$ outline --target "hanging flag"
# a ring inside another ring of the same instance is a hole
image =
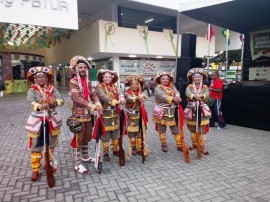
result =
[[[244,34],[240,34],[240,40],[242,44],[244,40]]]
[[[212,24],[210,24],[210,42],[211,40],[211,39],[214,35],[214,28]],[[207,32],[206,37],[208,41],[208,30],[207,28]]]
[[[230,31],[227,29],[223,28],[222,29],[222,34],[226,39],[227,31],[228,30],[228,45],[230,45]]]

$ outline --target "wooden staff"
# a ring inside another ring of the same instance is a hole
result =
[[[181,123],[181,120],[179,119],[184,119],[184,115],[181,116],[182,113],[183,115],[183,110],[181,105],[179,103],[178,106],[178,120],[179,118],[178,122],[180,134],[180,139],[182,144],[182,148],[183,152],[184,160],[186,163],[190,163],[190,157],[189,150],[185,142],[183,127],[183,124],[179,124]]]
[[[145,125],[142,115],[142,111],[140,107],[140,113],[139,126],[139,130],[141,133],[141,145],[142,159],[142,163],[145,163],[146,159],[145,150],[145,133],[146,135]]]
[[[44,145],[45,150],[44,155],[45,165],[46,173],[47,183],[50,189],[51,188],[55,186],[55,178],[54,178],[52,166],[50,164],[50,159],[49,152],[50,154],[49,147],[50,142],[49,131],[46,135],[46,110],[44,110],[43,115],[43,127]]]
[[[200,143],[201,129],[201,114],[200,101],[196,101],[196,134],[197,150],[197,158],[200,159],[201,159],[201,147]]]
[[[124,166],[125,164],[125,153],[123,147],[123,140],[124,124],[124,119],[125,113],[124,115],[124,111],[123,108],[120,112],[120,135],[118,139],[119,147],[119,164],[120,166]]]

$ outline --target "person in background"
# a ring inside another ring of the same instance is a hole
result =
[[[146,90],[148,94],[149,98],[151,96],[150,93],[149,86],[150,88],[150,81],[149,83],[145,82],[144,81],[143,87],[143,91],[145,91]]]
[[[223,95],[223,82],[219,77],[219,75],[217,71],[213,71],[211,75],[211,84],[209,88],[210,92],[209,94],[210,98],[214,100],[213,103],[214,104],[210,107],[212,114],[212,116],[210,120],[210,127],[215,127],[215,122],[218,122],[219,127],[218,125],[217,129],[221,129],[226,127],[227,124],[226,123],[222,114],[221,108],[221,104]]]
[[[151,78],[151,81],[149,83],[149,87],[152,92],[152,95],[154,95],[156,86],[156,82],[155,82],[154,78]]]
[[[92,82],[92,86],[95,87],[98,85],[97,76],[97,70],[95,65],[92,65],[91,73],[92,77],[92,81],[90,82]]]
[[[61,86],[62,78],[62,77],[59,71],[57,71],[56,80],[58,84],[58,88],[59,87]]]

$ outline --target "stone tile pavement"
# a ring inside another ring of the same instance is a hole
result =
[[[22,202],[35,201],[91,201],[95,202],[110,201],[183,201],[187,202],[208,201],[218,202],[223,201],[256,201],[261,202],[270,201],[270,132],[229,125],[227,129],[221,130],[211,129],[207,141],[209,156],[205,156],[200,160],[196,159],[196,152],[191,153],[191,164],[184,163],[182,154],[176,148],[173,136],[168,132],[168,153],[161,152],[158,136],[154,129],[154,124],[150,122],[147,137],[149,152],[146,164],[142,164],[140,156],[136,156],[126,160],[126,164],[123,168],[118,165],[118,159],[113,156],[110,163],[104,163],[102,175],[95,173],[92,163],[87,165],[91,172],[87,175],[76,174],[73,169],[72,151],[69,145],[73,137],[64,123],[59,145],[55,155],[59,163],[58,169],[55,175],[56,181],[56,187],[49,189],[46,183],[45,171],[41,170],[41,179],[37,182],[30,181],[31,171],[29,157],[30,153],[27,145],[27,134],[23,129],[30,112],[30,108],[26,102],[26,94],[10,95],[0,98],[0,201],[18,201]],[[58,109],[65,121],[71,113],[66,105]],[[145,103],[150,117],[154,102],[152,97]],[[190,145],[190,135],[186,129],[185,138]],[[94,154],[94,142],[90,142],[90,151]],[[66,90],[61,92],[64,98],[69,101]],[[127,153],[127,137],[124,141],[125,150]]]

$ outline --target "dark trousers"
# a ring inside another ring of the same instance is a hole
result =
[[[215,99],[213,106],[210,107],[211,113],[212,113],[212,117],[210,119],[210,127],[213,127],[215,122],[218,122],[219,126],[220,127],[222,128],[226,126],[226,123],[223,117],[221,109],[221,99]]]
[[[150,92],[148,86],[147,88],[143,89],[147,91],[149,97],[150,95],[151,97]]]

